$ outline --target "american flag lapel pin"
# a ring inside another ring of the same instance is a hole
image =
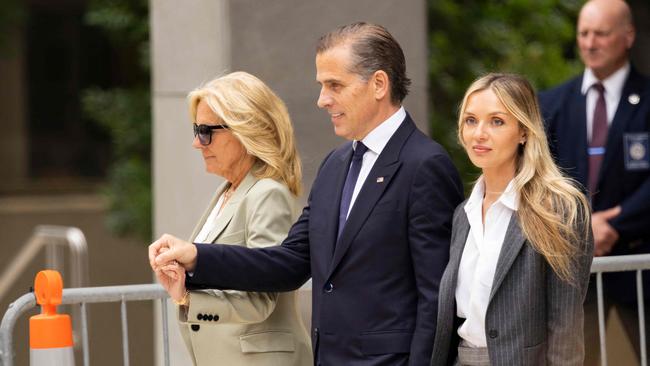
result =
[[[377,183],[383,183],[384,181],[384,177],[378,177],[376,180]]]

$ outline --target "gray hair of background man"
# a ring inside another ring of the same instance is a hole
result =
[[[393,104],[400,104],[408,93],[411,81],[406,74],[406,66],[404,54],[399,44],[385,28],[379,25],[362,22],[358,22],[347,25],[341,26],[319,38],[317,45],[317,55],[348,41],[351,48],[352,65],[349,65],[350,71],[358,75],[364,80],[368,80],[374,72],[381,70],[387,73],[391,86],[391,100]]]

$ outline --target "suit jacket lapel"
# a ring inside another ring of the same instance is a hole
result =
[[[514,212],[509,223],[501,250],[497,263],[490,296],[490,301],[500,286],[515,260],[521,249],[526,239],[524,236],[518,223],[516,212]]]
[[[630,94],[635,94],[640,95],[642,91],[642,84],[638,83],[639,78],[636,75],[636,71],[632,69],[624,86],[618,106],[613,120],[608,132],[605,155],[602,164],[599,174],[599,183],[607,173],[608,166],[613,162],[617,152],[624,149],[620,146],[623,142],[622,135],[626,129],[626,124],[633,120],[632,116],[638,109],[640,104],[633,105],[628,101]]]
[[[204,212],[199,221],[194,228],[190,236],[189,241],[194,241],[196,237],[203,227],[207,219],[218,201],[219,197],[228,186],[229,182],[225,181],[220,184],[212,198],[207,208]]]
[[[461,208],[462,212],[459,213],[458,218],[454,223],[454,226],[452,234],[452,238],[448,268],[451,268],[451,281],[450,292],[447,297],[451,300],[455,302],[455,293],[460,263],[470,229],[470,225],[465,211]],[[467,201],[464,201],[461,205],[463,208]]]
[[[359,231],[370,214],[376,203],[380,198],[401,165],[399,161],[399,154],[407,138],[413,131],[415,127],[408,113],[406,118],[388,142],[375,162],[358,195],[351,210],[344,228],[336,244],[334,254],[329,273],[331,274],[339,263],[351,244],[354,238]],[[344,176],[341,186],[341,192],[345,178]],[[340,204],[340,192],[338,200]],[[381,176],[383,179],[378,181]]]
[[[212,243],[218,238],[230,222],[241,201],[249,190],[258,180],[249,171],[238,187],[222,209],[221,213],[214,223],[214,227],[209,232],[205,242]],[[223,189],[218,192],[217,199],[228,185],[228,183],[226,183]],[[214,207],[213,203],[210,210]],[[203,220],[203,224],[205,224],[205,220]]]
[[[345,184],[345,179],[347,176],[350,169],[350,164],[352,160],[352,143],[348,143],[344,153],[337,157],[340,160],[339,163],[341,167],[333,177],[332,186],[331,184],[332,193],[331,197],[335,199],[332,203],[332,209],[327,227],[328,228],[326,244],[330,246],[327,252],[332,254],[332,257],[327,257],[330,262],[334,255],[334,251],[336,247],[337,238],[339,227],[339,207],[341,207],[341,197],[343,193],[343,187]],[[331,261],[328,265],[331,265]]]
[[[587,155],[588,144],[586,122],[586,96],[581,93],[581,80],[574,86],[573,100],[571,104],[570,115],[565,121],[569,122],[568,130],[564,130],[573,137],[569,141],[574,141],[571,149],[575,149],[575,159],[568,164],[574,167],[575,173],[570,175],[577,177],[579,182],[585,186],[587,185],[588,169],[588,153]],[[570,121],[576,121],[573,123]]]

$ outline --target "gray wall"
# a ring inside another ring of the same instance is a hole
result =
[[[196,0],[182,3],[172,0],[151,0],[151,36],[153,75],[154,197],[154,232],[156,236],[166,232],[187,238],[219,182],[218,178],[205,174],[200,154],[191,148],[191,134],[185,96],[192,88],[225,72],[241,70],[254,74],[269,84],[287,104],[294,124],[304,168],[304,186],[307,193],[319,163],[327,152],[344,141],[334,135],[328,115],[316,107],[319,88],[315,81],[314,50],[316,40],[323,33],[339,25],[361,20],[379,23],[387,27],[402,45],[406,54],[408,72],[413,82],[412,91],[405,104],[420,127],[427,130],[426,3],[422,0],[401,3],[383,0],[309,2],[294,0],[267,2],[248,0]],[[177,334],[172,335],[173,364],[182,365],[188,362]],[[171,324],[170,330],[176,331],[176,324]],[[156,337],[161,333],[158,326]]]
[[[428,124],[427,117],[426,8],[424,0],[404,2],[367,0],[361,1],[327,1],[311,2],[294,0],[290,1],[265,2],[261,9],[259,1],[231,1],[230,21],[232,30],[232,70],[242,70],[250,72],[262,78],[282,97],[287,104],[293,120],[304,165],[304,181],[307,193],[322,158],[334,147],[344,140],[335,136],[328,115],[316,107],[319,90],[315,80],[315,44],[319,36],[340,25],[362,20],[384,25],[399,41],[406,54],[408,74],[413,82],[411,93],[407,98],[405,105],[422,130],[426,131]]]

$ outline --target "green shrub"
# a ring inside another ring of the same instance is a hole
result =
[[[575,56],[575,23],[577,14],[582,2],[575,0],[508,0],[504,1],[430,0],[428,4],[429,23],[429,63],[432,136],[447,148],[460,171],[463,180],[468,188],[478,176],[478,172],[471,164],[457,141],[456,133],[457,110],[466,89],[473,80],[487,72],[512,72],[524,75],[538,88],[543,89],[555,85],[580,71],[581,65]]]

